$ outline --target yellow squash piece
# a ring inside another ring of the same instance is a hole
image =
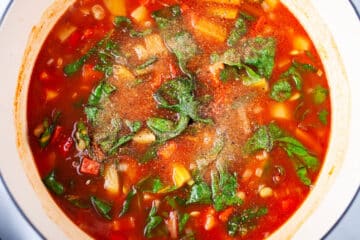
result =
[[[193,21],[193,23],[192,24],[194,29],[208,37],[220,42],[224,42],[225,41],[227,37],[227,33],[226,29],[222,26],[219,25],[204,18],[200,18],[200,19]]]
[[[118,173],[116,168],[114,164],[112,164],[107,166],[106,165],[104,172],[104,189],[113,194],[118,194],[119,192],[119,182]]]
[[[207,13],[210,15],[221,18],[228,19],[232,20],[236,18],[238,14],[238,8],[230,7],[229,7],[211,6],[207,8]]]
[[[109,11],[110,11],[112,15],[117,16],[126,16],[126,8],[125,1],[123,0],[103,0],[105,5]]]
[[[173,167],[173,172],[172,176],[174,184],[177,188],[178,188],[184,185],[185,183],[192,182],[192,178],[189,171],[182,165],[180,164],[175,164]]]

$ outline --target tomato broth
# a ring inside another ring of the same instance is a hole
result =
[[[321,61],[311,40],[295,17],[279,1],[203,0],[77,0],[63,15],[49,34],[38,56],[31,78],[27,105],[28,139],[40,175],[58,205],[74,223],[95,239],[264,239],[286,222],[309,194],[323,163],[327,149],[330,129],[330,103],[329,88]]]

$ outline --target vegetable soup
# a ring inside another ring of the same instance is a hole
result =
[[[314,185],[326,154],[330,129],[330,103],[329,88],[321,61],[311,40],[295,17],[277,0],[77,0],[60,19],[49,34],[38,56],[31,78],[27,107],[28,138],[38,170],[54,200],[74,223],[95,239],[264,239],[286,222],[304,201]]]

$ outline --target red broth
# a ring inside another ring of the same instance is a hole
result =
[[[314,186],[326,153],[330,128],[330,104],[329,89],[321,62],[312,42],[300,24],[284,6],[276,1],[265,1],[260,4],[255,1],[219,0],[150,1],[78,0],[67,10],[50,33],[39,54],[33,72],[29,91],[27,113],[29,141],[40,175],[58,205],[77,226],[96,239],[263,239],[280,227],[299,207]]]

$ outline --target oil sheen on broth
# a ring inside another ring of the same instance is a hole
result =
[[[302,203],[314,185],[326,153],[330,128],[330,100],[328,86],[322,64],[311,40],[294,16],[277,0],[254,1],[230,0],[126,0],[78,0],[63,15],[50,33],[39,54],[33,71],[27,104],[28,138],[40,174],[53,199],[75,224],[96,239],[263,239],[280,227]]]

